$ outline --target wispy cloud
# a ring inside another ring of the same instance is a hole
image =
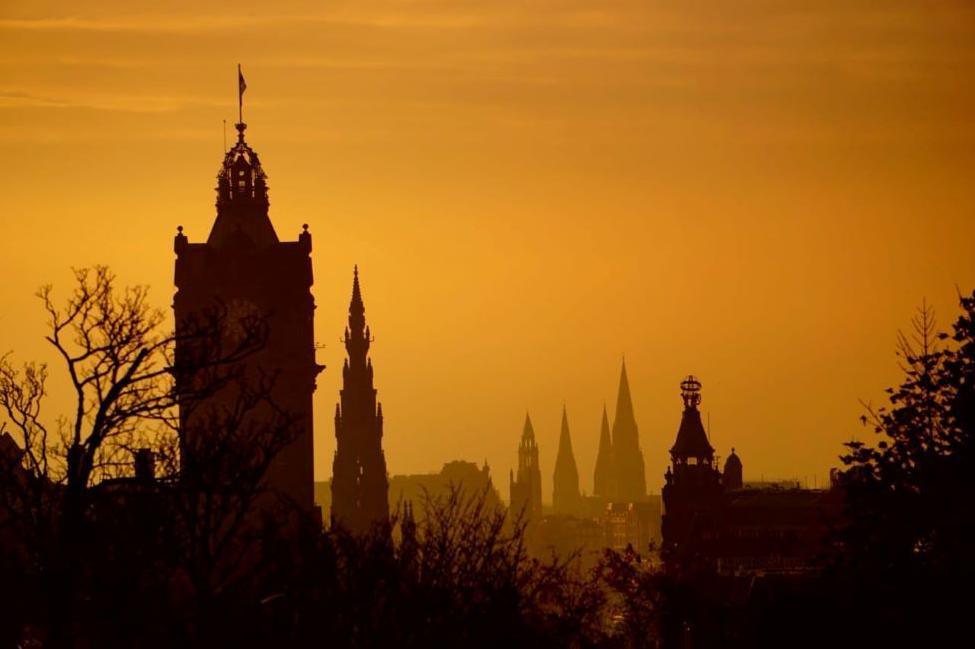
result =
[[[102,111],[136,113],[158,113],[171,112],[197,106],[223,106],[227,103],[214,98],[164,95],[153,96],[141,95],[137,96],[117,95],[61,97],[35,94],[30,92],[15,90],[0,90],[0,109],[9,108],[81,108]]]
[[[31,32],[114,32],[183,33],[242,30],[275,26],[320,25],[358,25],[378,27],[408,27],[459,28],[472,27],[482,21],[477,16],[433,13],[429,14],[406,14],[355,12],[335,12],[315,15],[272,15],[268,16],[224,14],[214,15],[188,15],[151,14],[135,15],[123,18],[107,17],[53,17],[30,19],[0,19],[0,30]]]

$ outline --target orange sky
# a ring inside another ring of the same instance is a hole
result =
[[[222,156],[222,120],[235,121],[235,64],[245,65],[248,136],[269,174],[272,219],[281,238],[294,239],[305,221],[313,234],[320,361],[328,365],[317,392],[316,463],[318,478],[328,478],[334,446],[331,418],[340,378],[342,331],[354,262],[360,266],[386,428],[386,457],[391,473],[432,471],[449,459],[489,460],[504,497],[525,410],[530,408],[539,440],[546,501],[549,497],[562,402],[566,402],[584,491],[590,492],[602,402],[614,403],[621,355],[626,354],[651,491],[658,491],[680,415],[678,381],[690,371],[700,376],[719,454],[737,447],[747,478],[826,475],[844,440],[859,432],[860,399],[880,400],[883,387],[898,379],[894,338],[923,297],[934,303],[945,326],[954,317],[956,289],[975,288],[975,7],[969,1],[833,0],[536,1],[158,2],[47,2],[0,3],[0,278],[0,351],[14,349],[19,358],[49,358],[40,340],[42,316],[32,292],[46,281],[67,288],[71,265],[110,264],[125,283],[148,283],[161,307],[172,297],[172,237],[181,223],[192,240],[204,240],[213,218],[214,178]],[[49,415],[65,407],[57,383]]]

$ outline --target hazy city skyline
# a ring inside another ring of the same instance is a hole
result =
[[[222,119],[233,138],[237,61],[248,72],[247,138],[261,154],[271,189],[271,217],[282,238],[294,239],[306,222],[315,234],[316,339],[323,371],[314,400],[316,480],[328,479],[334,446],[331,414],[341,375],[349,273],[357,262],[369,278],[369,307],[386,412],[384,445],[391,475],[434,471],[450,459],[487,460],[497,483],[510,470],[525,411],[530,410],[539,446],[544,501],[550,502],[563,402],[568,408],[581,489],[590,494],[603,402],[613,413],[621,357],[626,356],[649,491],[658,492],[681,414],[677,382],[691,372],[708,385],[701,413],[709,417],[723,458],[734,444],[752,476],[824,478],[845,440],[861,431],[859,398],[879,402],[896,377],[895,336],[924,297],[949,321],[959,288],[975,284],[969,246],[975,232],[969,171],[975,157],[972,90],[973,8],[958,1],[929,8],[820,1],[807,3],[803,12],[745,2],[731,14],[717,1],[667,9],[620,1],[600,10],[578,2],[552,2],[550,15],[526,14],[510,1],[478,8],[430,2],[407,14],[394,2],[343,4],[325,14],[312,3],[242,13],[238,2],[202,13],[189,6],[161,21],[150,4],[95,3],[84,9],[53,1],[1,11],[0,170],[5,176],[0,335],[18,359],[47,359],[34,292],[42,283],[69,290],[71,266],[107,263],[125,284],[150,284],[153,303],[167,310],[172,298],[172,238],[179,223],[194,241],[205,237],[213,220],[213,181],[223,152]],[[67,407],[56,375],[49,414]]]

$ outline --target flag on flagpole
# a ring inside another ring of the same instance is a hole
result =
[[[240,64],[238,64],[238,71],[239,93],[239,122],[243,124],[242,113],[242,98],[243,94],[246,89],[246,84],[241,68]]]

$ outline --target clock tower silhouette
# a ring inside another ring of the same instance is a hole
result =
[[[243,334],[243,322],[258,316],[265,334],[262,345],[242,361],[247,380],[270,382],[269,403],[246,414],[246,426],[262,425],[261,417],[271,418],[273,412],[283,413],[295,423],[287,444],[273,458],[264,477],[269,491],[288,500],[301,511],[314,511],[313,438],[313,397],[317,374],[324,368],[316,363],[313,327],[315,304],[310,290],[313,280],[311,257],[312,238],[305,224],[296,241],[280,241],[268,216],[269,201],[266,175],[256,152],[245,141],[246,123],[236,123],[237,141],[226,153],[217,177],[216,217],[206,242],[190,243],[181,226],[175,238],[175,285],[174,310],[178,334],[204,313],[218,311],[223,314],[222,344],[232,346]],[[203,436],[200,442],[206,444],[206,427],[187,427],[189,417],[202,417],[200,407],[230,410],[241,394],[225,387],[205,397],[202,404],[181,408],[183,428]],[[181,351],[177,341],[177,358]]]

